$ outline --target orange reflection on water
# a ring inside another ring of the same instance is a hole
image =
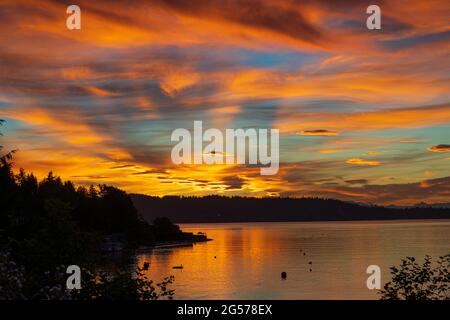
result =
[[[156,249],[138,256],[137,263],[141,266],[146,262],[151,263],[146,275],[157,282],[170,275],[175,275],[174,289],[176,299],[378,299],[377,293],[366,288],[366,270],[369,265],[375,264],[381,266],[383,283],[389,280],[389,267],[400,264],[400,259],[409,256],[415,256],[420,260],[426,254],[436,257],[448,253],[450,246],[450,221],[436,221],[419,222],[379,222],[267,223],[191,224],[182,226],[183,230],[191,232],[206,231],[212,241],[187,247]],[[282,281],[280,274],[284,271],[288,273],[287,279]],[[171,268],[183,264],[183,270]]]

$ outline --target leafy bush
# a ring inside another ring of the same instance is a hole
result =
[[[80,290],[67,290],[65,286],[68,275],[65,266],[61,265],[51,271],[47,271],[38,277],[40,287],[34,291],[30,292],[24,290],[27,282],[36,282],[32,277],[27,277],[30,273],[25,272],[25,268],[16,264],[11,258],[9,252],[0,252],[0,300],[156,300],[162,298],[172,299],[174,295],[174,290],[168,287],[175,281],[173,276],[167,277],[160,283],[155,283],[151,280],[147,278],[143,269],[137,268],[134,275],[129,271],[93,271],[87,268],[83,268],[81,276],[82,285]]]
[[[82,279],[82,289],[74,293],[73,298],[79,300],[156,300],[165,297],[172,300],[174,294],[174,290],[169,289],[169,285],[173,283],[175,277],[171,276],[166,278],[160,283],[155,284],[152,280],[149,280],[142,269],[137,268],[134,275],[129,272],[119,272],[115,273],[100,271],[102,272],[93,272],[89,270],[83,270]]]
[[[0,252],[0,300],[10,300],[23,299],[25,298],[22,291],[23,285],[25,281],[24,275],[23,268],[18,266],[15,262],[10,259],[9,253],[5,252]]]
[[[450,254],[438,258],[437,264],[433,264],[430,256],[425,256],[424,263],[420,264],[416,261],[414,257],[408,257],[402,261],[399,267],[391,267],[392,280],[385,285],[383,290],[380,291],[381,299],[388,300],[450,300]]]

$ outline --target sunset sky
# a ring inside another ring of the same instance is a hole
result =
[[[236,0],[74,1],[81,9],[81,30],[66,30],[66,1],[39,1],[1,0],[0,8],[0,119],[6,119],[0,143],[6,150],[18,149],[14,159],[15,170],[22,167],[42,178],[49,170],[78,184],[112,184],[130,192],[154,195],[176,195],[314,196],[383,204],[404,204],[450,202],[450,5],[448,0],[376,1],[382,12],[382,30],[367,30],[366,9],[373,1],[275,0],[253,1]],[[228,165],[175,166],[171,161],[171,132],[177,128],[193,128],[193,120],[202,120],[204,128],[280,128],[280,172],[273,176],[261,176],[259,167]]]

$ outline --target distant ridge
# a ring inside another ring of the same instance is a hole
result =
[[[423,219],[450,219],[450,207],[434,207],[421,204],[417,207],[388,207],[369,205],[365,205],[331,199],[309,198],[262,198],[213,196],[199,197],[184,197],[174,196],[156,197],[139,194],[130,194],[131,198],[140,215],[149,222],[158,217],[167,217],[177,223],[223,222],[306,221],[345,221],[378,220]]]
[[[403,206],[391,205],[387,207],[394,208],[408,208],[412,207],[419,208],[450,208],[450,203],[441,203],[429,204],[421,202],[422,203],[418,203],[412,206]]]

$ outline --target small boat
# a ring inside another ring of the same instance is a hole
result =
[[[174,266],[171,268],[176,269],[183,269],[184,268],[183,265],[178,265],[180,266]]]

